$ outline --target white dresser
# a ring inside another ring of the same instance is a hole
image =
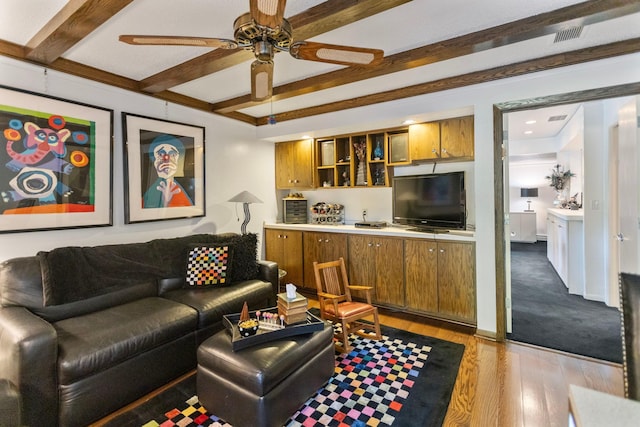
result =
[[[536,224],[536,212],[510,212],[509,216],[510,218],[510,240],[513,242],[524,242],[533,243],[537,241]]]
[[[584,242],[583,219],[583,210],[574,211],[565,209],[547,209],[547,257],[571,294],[583,295],[585,286]]]

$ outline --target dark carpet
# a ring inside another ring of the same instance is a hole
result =
[[[313,426],[347,426],[362,427],[370,425],[387,426],[441,426],[444,421],[464,350],[463,345],[388,327],[382,326],[383,339],[379,341],[354,336],[352,342],[354,349],[348,354],[336,354],[336,370],[329,382],[305,403],[292,417],[286,425],[290,427]],[[107,426],[115,427],[228,426],[224,421],[209,413],[198,403],[194,374],[178,384],[139,406],[112,420]]]
[[[540,241],[534,244],[522,243],[511,243],[512,311],[513,332],[507,335],[508,339],[622,364],[622,347],[620,329],[620,315],[618,309],[597,301],[586,300],[580,296],[570,294],[546,257],[546,242]]]

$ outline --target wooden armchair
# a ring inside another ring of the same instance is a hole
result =
[[[640,276],[632,274],[621,273],[619,277],[620,303],[622,326],[623,364],[624,386],[625,397],[635,400],[640,400]]]
[[[349,285],[344,259],[342,257],[338,260],[322,263],[314,262],[313,264],[321,317],[324,320],[328,320],[341,325],[341,331],[334,334],[335,339],[341,344],[341,348],[337,344],[335,348],[347,354],[352,348],[349,343],[349,335],[353,333],[366,338],[381,339],[381,335],[377,308],[371,305],[371,286],[359,286]],[[367,303],[352,300],[351,291],[364,292]],[[362,319],[373,316],[373,323],[363,322]],[[373,335],[364,331],[373,331]]]

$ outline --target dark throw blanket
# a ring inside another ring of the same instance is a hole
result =
[[[257,238],[255,234],[238,235],[232,234],[200,234],[170,239],[158,239],[143,243],[120,244],[91,247],[64,247],[37,253],[41,265],[45,306],[59,305],[109,293],[119,289],[151,279],[185,276],[187,250],[192,244],[209,244],[230,243],[236,247],[236,263],[246,263],[234,269],[236,273],[232,280],[244,280],[257,277],[258,268],[256,260]]]

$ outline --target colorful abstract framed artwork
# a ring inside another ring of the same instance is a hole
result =
[[[204,143],[205,133],[204,127],[152,118],[128,113],[122,113],[124,144],[125,176],[125,222],[130,223],[200,217],[205,215]]]
[[[0,233],[52,230],[56,229],[107,226],[112,225],[113,111],[107,109],[26,91],[0,86],[0,129],[3,147],[0,151]]]

